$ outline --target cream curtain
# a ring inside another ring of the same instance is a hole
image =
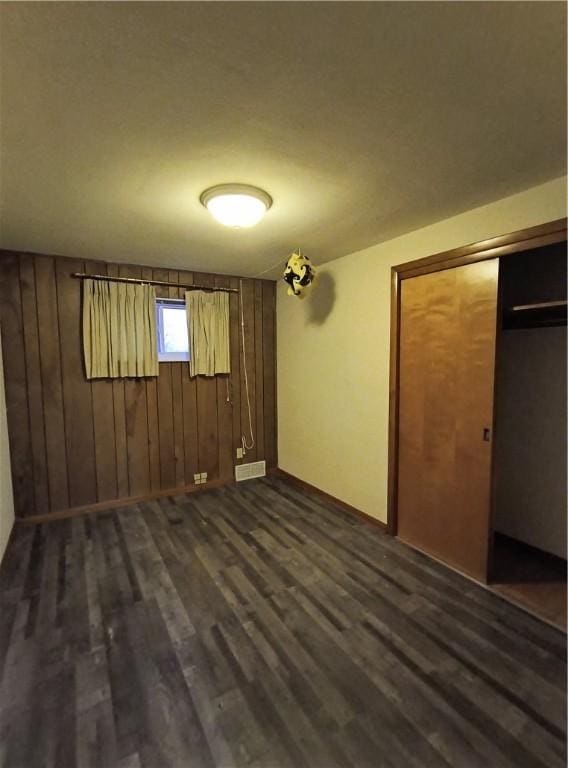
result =
[[[85,365],[87,378],[107,378],[157,376],[159,371],[158,364],[156,326],[156,299],[154,287],[148,285],[84,279],[83,284],[83,341]]]
[[[229,293],[219,291],[209,292],[195,290],[186,292],[186,307],[188,318],[188,328],[190,344],[190,376],[202,375],[211,376],[218,373],[230,373],[229,329]]]

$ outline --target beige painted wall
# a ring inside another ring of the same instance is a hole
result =
[[[328,263],[319,270],[319,282],[311,296],[303,301],[286,295],[286,286],[281,282],[277,294],[279,467],[318,487],[382,521],[386,521],[387,495],[387,472],[390,267],[396,264],[566,216],[566,176],[526,191]]]
[[[2,560],[14,521],[14,509],[12,489],[6,411],[1,341],[0,344],[0,561]]]

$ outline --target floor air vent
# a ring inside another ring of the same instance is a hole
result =
[[[236,481],[240,481],[266,476],[266,464],[264,460],[255,462],[243,464],[235,466],[235,477]]]

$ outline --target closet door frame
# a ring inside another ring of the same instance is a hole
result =
[[[391,267],[391,308],[390,341],[388,477],[387,530],[392,535],[396,535],[398,530],[398,501],[397,496],[398,476],[399,398],[399,361],[400,337],[401,281],[410,278],[502,256],[520,253],[567,240],[567,219],[563,218],[548,223],[510,233]]]

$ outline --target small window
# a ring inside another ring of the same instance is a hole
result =
[[[189,361],[189,356],[188,328],[185,302],[181,300],[157,299],[156,303],[158,346],[158,362]]]

